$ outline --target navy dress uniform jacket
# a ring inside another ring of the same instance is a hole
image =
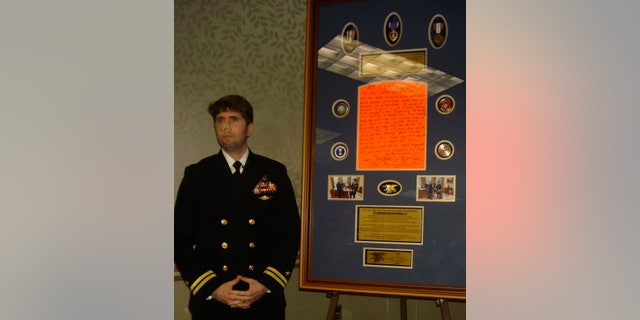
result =
[[[177,195],[174,212],[174,261],[191,293],[189,307],[194,319],[284,319],[285,300],[284,289],[291,275],[300,246],[300,219],[292,186],[284,165],[268,158],[250,152],[241,176],[233,176],[224,156],[220,152],[186,168]],[[270,290],[248,309],[232,308],[213,299],[207,299],[218,286],[225,282],[235,279],[238,274],[255,279]]]

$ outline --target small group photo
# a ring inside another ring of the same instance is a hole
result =
[[[328,200],[363,200],[364,175],[328,175]]]
[[[416,201],[431,201],[450,202],[454,202],[456,189],[455,184],[455,175],[421,175],[417,177],[417,190]]]

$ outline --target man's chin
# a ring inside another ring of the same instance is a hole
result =
[[[221,148],[227,152],[234,152],[242,150],[242,146],[240,145],[235,144],[219,143]]]

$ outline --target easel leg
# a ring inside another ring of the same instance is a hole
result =
[[[339,294],[336,292],[331,292],[327,294],[327,298],[331,298],[326,318],[326,320],[333,320],[337,307],[339,298]]]
[[[403,297],[401,297],[400,300],[400,319],[403,320],[407,320],[407,299]]]
[[[436,302],[437,306],[439,306],[441,310],[441,315],[443,320],[451,320],[448,304],[447,300],[445,299],[437,299]]]

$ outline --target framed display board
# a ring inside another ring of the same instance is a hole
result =
[[[303,236],[300,257],[300,288],[308,290],[424,298],[466,299],[466,163],[465,24],[466,12],[465,1],[382,0],[338,1],[309,0],[306,57],[302,214]]]

